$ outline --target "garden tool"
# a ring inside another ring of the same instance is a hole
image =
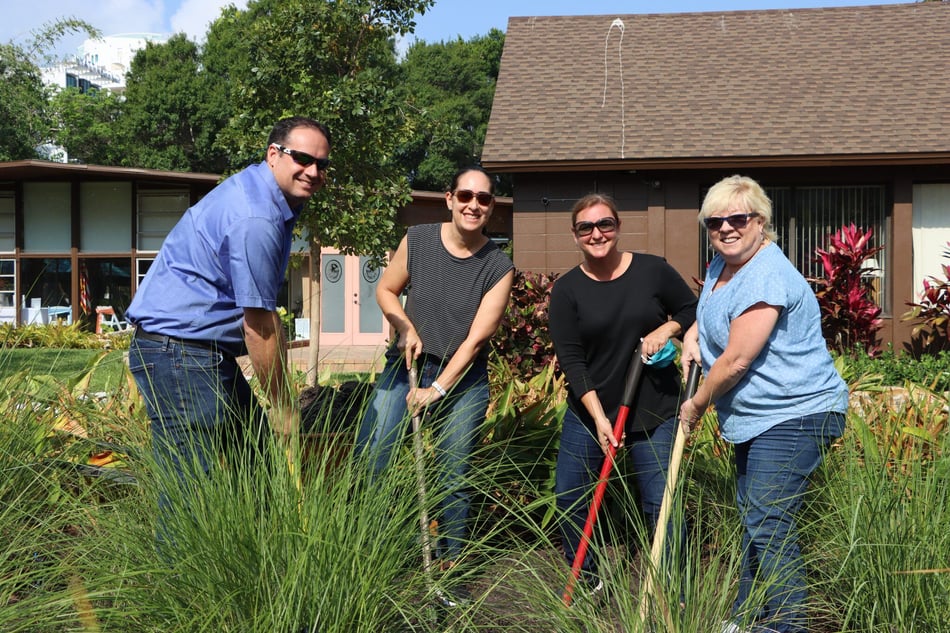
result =
[[[602,503],[611,470],[612,470],[617,448],[608,444],[607,452],[600,473],[579,546],[575,554],[571,575],[562,595],[565,606],[570,606],[575,586],[588,550],[599,508]],[[643,373],[642,342],[634,352],[629,365],[620,405],[613,429],[613,435],[618,444],[622,439],[627,418],[632,407],[635,392]]]
[[[643,598],[640,603],[640,619],[645,622],[650,604],[647,598],[652,592],[654,600],[658,603],[667,631],[673,631],[669,607],[660,591],[654,591],[655,577],[659,570],[671,509],[687,435],[682,428],[682,424],[677,423],[677,430],[671,454],[664,493],[651,548],[650,563],[643,586]],[[683,401],[692,398],[696,391],[701,373],[701,366],[694,362],[690,367]]]
[[[429,519],[427,509],[427,497],[425,483],[425,471],[423,441],[421,427],[421,413],[416,412],[412,417],[412,430],[414,458],[417,481],[417,489],[419,504],[419,518],[424,570],[430,592],[434,590],[432,563],[432,550]],[[409,371],[410,387],[414,391],[418,386],[418,371],[414,362]]]

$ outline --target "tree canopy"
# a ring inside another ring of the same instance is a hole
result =
[[[460,38],[452,41],[435,43],[416,42],[408,50],[400,66],[399,97],[419,121],[414,134],[400,149],[400,161],[409,176],[414,188],[439,191],[446,187],[455,171],[467,165],[479,163],[491,109],[504,41],[504,33],[493,28],[488,34],[464,41]],[[499,190],[505,194],[511,190],[502,185]]]
[[[43,52],[49,50],[57,40],[68,33],[84,31],[91,36],[98,36],[98,31],[83,21],[72,18],[64,18],[45,25],[33,33],[29,42],[24,47],[11,42],[0,45],[0,161],[38,158],[37,149],[51,139],[54,123],[49,102],[50,90],[44,85],[39,67],[34,60],[41,55],[48,64],[55,61]]]

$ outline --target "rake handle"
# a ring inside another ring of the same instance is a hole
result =
[[[429,520],[426,505],[427,497],[425,483],[424,451],[421,430],[421,415],[417,413],[412,416],[412,429],[414,458],[417,483],[417,491],[420,509],[419,515],[424,571],[431,589],[433,585],[432,574],[432,548],[429,529]],[[414,363],[409,370],[410,388],[414,391],[418,386],[418,372]]]
[[[677,485],[679,473],[687,436],[677,419],[677,430],[671,455],[663,497],[652,544],[650,556],[650,567],[644,581],[643,596],[652,595],[660,604],[667,630],[672,631],[672,622],[668,606],[663,598],[654,589],[655,577],[658,570],[666,537],[673,496]],[[701,373],[701,368],[697,363],[693,363],[690,368],[687,381],[684,401],[692,398],[696,391]],[[645,599],[640,602],[640,620],[645,622],[650,603]]]

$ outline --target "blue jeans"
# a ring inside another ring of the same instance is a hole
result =
[[[237,462],[256,463],[267,428],[263,412],[234,358],[220,351],[169,339],[162,342],[133,338],[129,352],[129,367],[145,403],[150,422],[153,455],[159,468],[177,477],[184,491],[196,477],[206,476],[217,462],[221,449],[230,449]],[[164,541],[164,518],[170,510],[169,493],[163,489],[159,495],[158,540]]]
[[[825,450],[844,430],[845,417],[842,413],[823,412],[789,420],[775,426],[753,439],[735,446],[735,457],[737,469],[737,503],[743,528],[743,557],[738,596],[734,608],[735,615],[754,619],[781,633],[804,633],[807,629],[805,606],[807,595],[806,578],[799,544],[795,517],[802,504],[809,476],[821,462]],[[756,608],[749,602],[756,581],[767,583],[765,605]]]
[[[572,565],[581,540],[593,493],[605,456],[592,430],[583,424],[575,413],[568,408],[564,418],[557,461],[555,489],[558,509],[562,517],[560,524],[561,538],[568,564]],[[677,428],[677,421],[674,416],[654,429],[627,434],[624,446],[631,459],[642,510],[651,536],[655,531],[661,507],[672,448]],[[664,549],[664,563],[671,564],[673,551],[682,552],[685,545],[686,526],[684,521],[679,521],[678,531],[671,517]],[[597,574],[594,556],[587,555],[581,568],[585,578],[592,579]],[[678,533],[680,541],[675,542]]]
[[[436,458],[440,480],[439,485],[445,488],[441,496],[438,553],[445,560],[456,560],[468,535],[466,526],[470,504],[470,493],[467,478],[471,456],[478,438],[478,430],[484,421],[489,399],[487,367],[485,360],[476,360],[462,378],[449,391],[448,395],[429,408],[423,424],[431,423],[436,432]],[[356,441],[357,455],[368,451],[373,476],[378,476],[392,463],[409,422],[406,400],[410,387],[408,374],[403,356],[390,356],[376,384],[371,401],[361,422]],[[422,355],[419,364],[419,387],[428,387],[438,376],[441,370],[439,359]]]

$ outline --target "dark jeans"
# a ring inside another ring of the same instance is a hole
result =
[[[558,509],[562,516],[560,531],[568,564],[573,565],[575,554],[580,543],[597,479],[605,457],[592,431],[582,423],[576,414],[568,408],[564,418],[557,461],[555,489]],[[627,433],[624,450],[629,454],[644,516],[650,536],[654,533],[659,516],[670,458],[677,427],[676,418],[672,418],[650,431]],[[671,564],[673,551],[682,552],[685,546],[686,524],[681,520],[677,529],[671,516],[664,552],[665,565]],[[583,575],[590,580],[596,576],[596,564],[589,550],[582,567]]]
[[[458,558],[467,535],[467,521],[470,505],[470,488],[467,478],[471,456],[477,441],[478,431],[484,421],[489,397],[487,366],[485,360],[476,360],[462,378],[452,387],[447,396],[430,407],[422,424],[432,424],[436,430],[436,453],[441,485],[444,489],[440,505],[441,513],[439,555],[449,561]],[[404,357],[391,355],[376,384],[371,401],[362,419],[357,438],[358,454],[368,450],[373,474],[377,476],[390,466],[409,423],[406,400],[410,387]],[[437,359],[424,356],[419,368],[419,387],[428,387],[439,375],[441,367]]]
[[[825,412],[785,421],[749,441],[735,446],[735,457],[737,469],[737,503],[743,527],[743,560],[738,597],[733,610],[736,615],[745,618],[750,617],[781,633],[804,633],[807,629],[805,605],[807,595],[805,574],[799,544],[795,517],[802,504],[809,476],[821,462],[825,450],[844,430],[845,416],[839,413]],[[751,604],[750,599],[755,581],[766,583],[766,604],[760,607]]]
[[[239,463],[256,462],[267,427],[262,410],[234,358],[220,351],[171,339],[156,341],[133,338],[129,352],[129,367],[144,400],[151,423],[152,450],[157,466],[171,475],[162,481],[178,478],[182,490],[173,495],[167,490],[162,490],[159,497],[158,540],[163,542],[167,515],[172,509],[170,499],[184,498],[180,492],[190,489],[189,482],[207,475],[218,461],[222,448],[230,449],[229,456]]]

